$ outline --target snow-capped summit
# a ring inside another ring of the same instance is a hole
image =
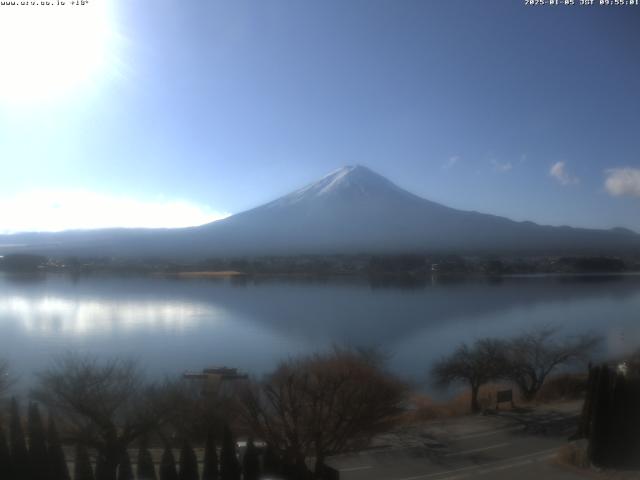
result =
[[[316,181],[270,203],[270,207],[289,205],[324,197],[337,196],[346,199],[360,197],[367,198],[384,195],[408,195],[408,193],[384,177],[361,165],[349,165],[335,170]]]
[[[345,166],[332,172],[321,179],[298,191],[321,195],[334,193],[341,190],[351,189],[363,193],[379,191],[379,189],[391,189],[399,192],[400,189],[391,182],[385,178],[366,167],[359,165],[353,166]]]

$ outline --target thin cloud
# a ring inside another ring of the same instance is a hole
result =
[[[171,199],[144,200],[123,196],[116,196],[88,191],[74,190],[72,191],[34,191],[22,193],[12,197],[0,199],[0,233],[9,233],[33,231],[59,231],[73,229],[87,229],[121,227],[128,228],[173,228],[200,225],[227,217],[228,213],[215,211],[206,206],[183,200]]]
[[[605,189],[610,195],[617,196],[629,196],[640,197],[640,169],[632,168],[615,168],[613,169],[606,170]]]
[[[492,165],[494,170],[498,172],[507,172],[513,169],[513,165],[510,161],[506,162],[500,162],[494,159],[490,161]]]
[[[549,171],[549,175],[559,182],[562,185],[568,185],[575,184],[579,183],[579,179],[575,176],[571,175],[567,170],[565,161],[559,161],[552,165]]]
[[[461,157],[457,155],[453,155],[455,156],[451,156],[443,165],[442,168],[446,170],[449,169],[453,168],[454,166],[458,164],[461,159]]]

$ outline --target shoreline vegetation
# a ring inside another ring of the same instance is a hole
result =
[[[245,273],[237,271],[229,270],[231,271],[189,271],[167,272],[152,272],[152,276],[166,277],[189,278],[225,278],[241,276],[247,275]]]
[[[500,407],[520,414],[553,409],[573,414],[575,434],[569,439],[581,449],[561,452],[558,461],[581,467],[584,472],[593,471],[592,465],[610,472],[617,468],[637,465],[631,456],[606,458],[606,462],[593,455],[593,445],[604,446],[629,438],[616,429],[629,423],[631,432],[640,419],[634,398],[639,394],[640,353],[593,367],[589,364],[588,374],[562,371],[571,364],[582,365],[591,359],[596,339],[558,338],[553,330],[539,330],[504,339],[485,338],[455,350],[429,372],[435,387],[453,384],[465,386],[459,395],[443,403],[415,393],[412,385],[387,370],[387,356],[378,350],[334,347],[330,350],[287,358],[261,379],[242,377],[242,381],[224,386],[220,378],[193,380],[167,377],[163,382],[150,382],[136,361],[119,358],[105,360],[73,353],[56,358],[49,367],[37,374],[38,382],[26,398],[12,400],[3,426],[0,422],[0,442],[6,455],[0,458],[0,467],[28,472],[53,463],[64,466],[75,448],[74,471],[81,464],[90,474],[75,479],[113,480],[122,469],[130,470],[136,450],[152,471],[166,469],[197,472],[209,463],[219,476],[202,476],[208,479],[239,480],[241,469],[247,479],[259,479],[248,472],[278,473],[285,480],[326,480],[329,467],[326,462],[333,456],[375,447],[402,432],[412,435],[411,427],[473,414],[495,415],[499,393],[512,388],[512,405]],[[10,364],[0,361],[0,399],[6,399],[11,388]],[[49,415],[48,441],[40,406]],[[143,474],[137,461],[138,479],[150,480],[158,477]],[[525,383],[518,381],[524,372],[542,371],[542,376],[526,374]],[[615,401],[605,403],[599,398],[612,395]],[[242,455],[237,454],[240,443],[246,446]],[[68,480],[68,472],[55,479]],[[27,399],[27,419],[22,413]],[[180,478],[199,479],[199,474]],[[12,478],[35,478],[16,475]]]
[[[11,254],[0,258],[0,271],[12,273],[26,273],[43,272],[149,274],[155,276],[182,278],[220,278],[260,276],[283,277],[357,277],[375,280],[419,281],[439,276],[503,276],[549,274],[613,274],[640,273],[640,257],[586,256],[538,256],[534,257],[492,256],[427,255],[417,254],[385,255],[305,255],[215,258],[197,261],[172,261],[151,258],[127,259],[106,257],[96,258],[69,257],[63,258],[52,258],[31,254]]]

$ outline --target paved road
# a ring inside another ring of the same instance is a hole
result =
[[[567,411],[510,412],[489,416],[477,416],[430,423],[381,439],[387,445],[377,449],[333,458],[330,464],[341,471],[340,480],[454,480],[470,478],[534,480],[576,480],[584,477],[556,466],[551,461],[560,446],[566,445],[568,436],[575,431],[577,416],[575,407]]]

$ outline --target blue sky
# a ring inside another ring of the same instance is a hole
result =
[[[365,164],[414,193],[451,206],[551,224],[640,229],[640,7],[526,7],[521,1],[339,0],[311,1],[95,0],[87,7],[0,7],[0,15],[0,147],[0,231],[110,226],[172,226],[198,223],[259,205],[347,164]]]

